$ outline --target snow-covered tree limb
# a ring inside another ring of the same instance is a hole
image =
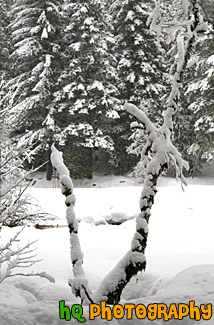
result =
[[[50,283],[55,283],[55,279],[52,276],[45,272],[40,272],[42,273],[16,273],[8,275],[7,274],[7,278],[13,277],[16,276],[33,277],[34,277],[34,276],[43,278],[47,279]]]
[[[23,166],[26,157],[25,152],[26,147],[22,146],[18,147],[12,144],[10,140],[5,139],[4,144],[1,145],[0,180],[0,197],[1,201],[0,212],[0,226],[12,226],[23,225],[27,221],[33,222],[41,220],[41,216],[45,215],[40,208],[32,210],[32,206],[37,207],[37,204],[32,203],[32,199],[29,194],[26,194],[26,190],[28,186],[32,184],[32,180],[27,181],[27,179],[31,177],[31,173],[36,171],[37,169],[25,172]]]
[[[32,266],[39,261],[36,257],[35,250],[33,246],[37,241],[28,242],[26,245],[20,245],[21,234],[24,228],[20,230],[14,235],[7,240],[7,242],[3,242],[1,237],[6,229],[6,226],[12,227],[22,225],[27,222],[34,222],[39,219],[41,220],[41,214],[40,210],[35,211],[35,209],[31,210],[33,204],[31,196],[25,193],[26,189],[32,182],[27,180],[31,172],[27,173],[24,171],[23,164],[25,155],[26,147],[21,144],[16,145],[12,144],[11,140],[7,138],[5,124],[3,123],[1,143],[0,149],[1,153],[0,172],[0,198],[1,202],[0,211],[0,283],[4,281],[5,279],[16,276],[35,276],[46,277],[48,280],[53,282],[53,278],[44,272],[40,273],[27,272],[25,270]],[[18,268],[21,272],[16,272]]]
[[[70,175],[69,171],[63,162],[62,153],[56,149],[53,144],[51,147],[51,161],[53,166],[59,174],[60,181],[62,193],[66,198],[65,203],[67,207],[66,214],[67,222],[70,234],[70,244],[71,246],[70,251],[73,268],[74,279],[69,280],[69,284],[72,288],[73,293],[78,297],[79,296],[82,302],[87,300],[87,297],[85,293],[86,290],[88,295],[90,292],[84,270],[82,265],[83,263],[83,255],[80,244],[78,236],[78,223],[76,219],[75,210],[74,212],[75,197],[73,193],[73,184]]]
[[[37,241],[30,242],[20,248],[18,244],[20,235],[24,228],[23,228],[15,234],[6,244],[0,245],[0,283],[4,281],[7,278],[19,275],[26,276],[32,276],[36,275],[41,277],[43,275],[39,273],[13,273],[14,269],[21,268],[26,268],[30,267],[36,263],[42,261],[36,259],[35,249],[31,248]]]
[[[182,86],[182,77],[185,71],[189,57],[189,53],[194,40],[204,24],[200,11],[198,0],[182,0],[185,15],[189,11],[191,18],[190,24],[184,24],[184,28],[178,30],[177,37],[178,58],[177,63],[177,68],[173,79],[171,92],[167,104],[167,109],[164,116],[164,120],[163,124],[160,128],[156,128],[143,111],[139,109],[134,105],[129,103],[125,104],[124,109],[135,117],[142,123],[148,138],[147,143],[143,150],[147,157],[150,152],[150,159],[147,159],[146,175],[143,189],[140,199],[140,212],[136,220],[136,231],[133,238],[130,252],[121,259],[121,260],[102,282],[99,287],[94,296],[105,300],[110,304],[114,304],[118,302],[122,291],[132,276],[136,275],[138,271],[145,270],[146,264],[146,260],[144,254],[147,243],[148,229],[148,225],[155,196],[157,192],[156,186],[158,178],[167,167],[170,160],[175,164],[177,176],[181,177],[182,182],[185,183],[185,179],[182,171],[183,167],[188,169],[188,163],[183,160],[180,154],[171,141],[171,134],[173,127],[173,123],[172,118],[178,108],[178,103],[180,96],[180,90]],[[157,5],[154,12],[150,17],[151,26],[159,35],[163,24],[160,12],[160,1],[157,1]]]

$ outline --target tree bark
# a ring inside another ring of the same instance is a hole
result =
[[[51,155],[51,159],[52,165],[58,170],[61,185],[62,193],[66,198],[65,203],[67,207],[66,214],[67,222],[69,230],[70,236],[70,248],[71,260],[73,268],[74,279],[69,280],[69,284],[72,288],[73,293],[78,297],[80,297],[82,301],[87,300],[86,298],[85,291],[87,291],[87,294],[90,293],[88,286],[88,282],[86,279],[84,270],[82,266],[83,262],[83,255],[80,244],[78,236],[78,224],[74,210],[75,198],[73,191],[73,184],[70,175],[69,171],[63,162],[62,153],[57,150],[53,144],[51,147],[52,152]]]

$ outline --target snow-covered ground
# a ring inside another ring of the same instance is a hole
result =
[[[189,186],[183,191],[179,183],[172,179],[161,178],[158,189],[149,225],[149,232],[148,245],[146,250],[147,264],[146,272],[140,275],[129,283],[123,293],[121,304],[130,303],[147,305],[153,303],[187,303],[193,299],[197,306],[210,303],[214,306],[214,208],[213,200],[214,186],[213,179],[209,178],[191,180]],[[72,275],[72,271],[69,254],[69,233],[66,227],[64,198],[59,188],[43,188],[44,184],[40,181],[28,191],[36,198],[43,209],[56,217],[55,223],[61,227],[41,230],[28,226],[21,235],[21,243],[31,240],[40,239],[36,244],[39,259],[44,259],[28,271],[40,272],[45,271],[55,278],[55,284],[49,282],[45,279],[34,277],[16,277],[6,280],[0,284],[0,325],[31,325],[60,324],[66,321],[59,319],[59,300],[65,300],[66,304],[71,307],[74,303],[80,303],[78,299],[73,296],[67,282]],[[89,182],[76,183],[75,193],[77,201],[75,207],[76,214],[79,220],[79,234],[81,246],[84,253],[84,267],[92,291],[96,288],[104,276],[109,272],[130,247],[131,240],[135,229],[135,222],[134,218],[138,212],[138,203],[142,186],[137,180],[119,177],[115,179],[109,178],[95,179]],[[153,321],[139,319],[135,317],[131,320],[123,319],[119,320],[113,319],[111,324],[150,324],[157,325],[165,323],[162,319]],[[169,320],[168,324],[203,325],[214,325],[214,319],[197,321],[186,317],[182,320]],[[2,228],[2,242],[15,233],[17,229]],[[108,324],[108,321],[98,318],[85,323],[98,324]],[[116,220],[127,221],[118,226],[109,224],[105,221]],[[84,307],[84,315],[87,319],[88,309]],[[79,322],[71,320],[71,325]]]

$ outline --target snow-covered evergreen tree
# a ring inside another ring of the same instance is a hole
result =
[[[163,72],[162,65],[163,49],[158,44],[154,32],[151,32],[147,23],[153,1],[139,1],[131,0],[121,1],[119,0],[112,3],[109,9],[112,15],[115,35],[115,45],[114,50],[117,61],[119,98],[122,104],[127,101],[134,103],[143,109],[153,121],[162,121],[162,114],[161,95],[164,89]],[[121,158],[121,164],[132,159],[136,166],[139,157],[128,156],[126,150],[131,143],[129,139],[131,135],[130,127],[129,126],[132,120],[125,111],[120,114],[121,119],[116,121],[115,129],[120,131],[115,133],[115,138],[113,130],[113,136],[116,142],[117,149],[120,153]],[[132,145],[128,153],[137,154]]]
[[[7,76],[4,76],[8,74],[9,66],[9,61],[8,61],[10,45],[10,32],[9,25],[10,21],[8,16],[9,2],[7,1],[0,1],[0,59],[0,72],[1,80]]]
[[[2,103],[6,94],[4,90],[4,86],[7,80],[9,79],[10,75],[11,66],[9,61],[8,59],[11,46],[11,35],[9,26],[10,22],[10,20],[8,14],[10,6],[10,1],[3,1],[1,0],[0,3],[0,103],[0,117],[1,119],[5,112],[5,110],[2,104]]]
[[[188,158],[190,162],[190,172],[193,175],[200,170],[204,163],[214,159],[214,114],[213,110],[214,102],[214,56],[213,54],[214,32],[213,28],[210,24],[209,28],[203,36],[198,39],[188,63],[189,71],[186,76],[185,81],[186,85],[184,89],[184,94],[181,109],[175,120],[175,139],[178,147],[186,159]]]
[[[58,110],[56,118],[62,131],[58,139],[60,144],[64,147],[64,152],[65,160],[71,172],[73,177],[82,176],[90,177],[92,173],[92,148],[96,148],[100,147],[109,150],[113,150],[113,144],[108,132],[106,132],[112,120],[118,117],[117,111],[118,107],[116,98],[117,90],[115,83],[116,75],[116,63],[111,51],[112,44],[114,40],[112,36],[110,26],[105,18],[102,1],[89,0],[79,1],[66,1],[65,10],[67,25],[63,41],[66,43],[64,55],[67,61],[66,68],[62,73],[59,79],[60,90],[55,93],[55,100]],[[87,166],[83,166],[85,160]],[[80,166],[82,163],[82,172]]]
[[[125,0],[127,1],[120,1],[113,4],[113,9],[116,9],[115,20],[115,27],[116,41],[115,50],[118,62],[119,82],[120,99],[124,101],[130,101],[140,106],[152,117],[156,120],[161,111],[160,104],[160,97],[163,90],[163,83],[161,63],[162,59],[161,47],[158,48],[157,42],[154,33],[150,31],[147,25],[147,21],[151,8],[152,1]]]
[[[33,162],[34,167],[39,162],[39,153],[45,154],[48,161],[49,143],[55,130],[55,126],[53,118],[53,107],[52,103],[53,97],[52,93],[56,90],[56,83],[61,65],[60,49],[61,41],[61,22],[62,18],[60,12],[61,0],[54,0],[50,1],[42,0],[31,1],[25,0],[18,0],[13,3],[12,9],[10,14],[12,19],[11,27],[12,31],[13,50],[10,57],[13,68],[13,76],[6,86],[8,94],[5,100],[5,106],[9,107],[8,115],[9,117],[8,122],[11,129],[11,136],[15,137],[20,141],[29,141],[33,146],[34,150],[32,153],[37,158],[37,162]]]

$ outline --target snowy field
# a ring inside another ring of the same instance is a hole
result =
[[[147,264],[146,272],[133,279],[123,292],[121,304],[130,303],[147,305],[152,303],[187,303],[193,299],[196,305],[205,304],[214,304],[214,205],[213,201],[214,185],[213,178],[197,179],[191,180],[189,186],[183,191],[179,183],[172,179],[162,178],[159,185],[149,225],[149,232],[148,245],[146,250]],[[37,199],[44,211],[54,215],[57,228],[50,228],[43,230],[27,227],[22,234],[21,243],[38,239],[36,244],[38,256],[42,261],[32,267],[31,271],[38,272],[45,271],[55,278],[55,283],[50,283],[45,279],[37,277],[15,277],[4,281],[0,286],[0,325],[29,325],[62,324],[67,321],[59,319],[59,300],[65,300],[66,304],[71,307],[74,303],[81,303],[78,299],[73,296],[67,282],[72,276],[72,271],[69,254],[69,234],[66,226],[64,198],[59,188],[44,188],[41,180],[33,187],[28,190]],[[138,205],[142,184],[117,177],[114,183],[111,178],[97,179],[87,183],[76,184],[75,193],[77,201],[75,207],[76,214],[79,221],[79,233],[80,241],[84,255],[84,268],[92,290],[96,289],[101,280],[127,251],[130,247],[131,240],[135,229],[135,222],[134,218],[138,212]],[[133,317],[132,321],[125,318],[119,320],[113,319],[110,324],[150,324],[157,325],[166,323],[161,319],[152,321],[139,319]],[[186,317],[182,320],[169,320],[166,324],[201,325],[214,325],[214,319],[197,321]],[[18,230],[4,227],[2,233],[3,242]],[[86,324],[109,324],[109,321],[97,318],[92,321],[87,320]],[[110,225],[108,221],[116,220],[123,221],[120,225]],[[84,315],[87,319],[88,308],[84,308]],[[69,324],[78,324],[78,320],[71,320]]]

